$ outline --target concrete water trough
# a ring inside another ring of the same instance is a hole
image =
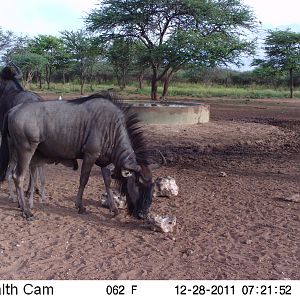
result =
[[[146,102],[127,101],[133,106],[133,110],[137,112],[142,122],[146,124],[196,124],[205,123],[209,122],[210,113],[210,109],[209,105],[191,102]]]

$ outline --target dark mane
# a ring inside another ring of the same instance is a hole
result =
[[[124,114],[126,121],[126,126],[129,138],[136,157],[137,164],[142,167],[149,164],[148,159],[148,154],[141,124],[137,114],[132,110],[132,106],[121,102],[118,104],[120,108]],[[127,201],[127,210],[130,215],[135,214],[137,210],[134,206],[128,192],[127,179],[121,175],[121,170],[116,168],[115,171],[115,187],[120,191],[121,195],[126,196]],[[145,205],[144,201],[148,202],[147,197],[149,191],[143,187],[140,191],[142,194],[138,206]]]
[[[103,91],[103,92],[96,93],[89,96],[84,97],[80,98],[76,98],[68,101],[70,104],[79,105],[91,100],[98,98],[105,99],[110,101],[114,103],[119,101],[113,99],[113,96],[108,92]]]
[[[148,157],[146,149],[146,145],[143,134],[141,123],[138,117],[137,113],[133,112],[131,105],[119,99],[117,95],[108,91],[104,91],[102,92],[93,94],[89,96],[75,99],[69,101],[70,104],[79,105],[91,100],[98,98],[105,99],[111,102],[115,105],[121,110],[125,117],[126,121],[126,126],[127,130],[134,152],[135,152],[138,164],[148,164]]]
[[[131,106],[125,106],[121,107],[126,119],[126,125],[128,134],[132,144],[132,146],[136,155],[137,163],[140,164],[144,164],[142,165],[148,164],[148,154],[141,123],[140,119],[138,117],[137,113],[133,112]]]

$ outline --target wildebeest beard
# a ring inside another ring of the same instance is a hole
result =
[[[120,183],[121,185],[121,194],[126,197],[128,213],[136,218],[141,219],[145,219],[149,213],[149,209],[152,203],[153,193],[153,185],[152,181],[145,183],[140,182],[140,175],[134,174],[131,176],[126,178],[122,178]]]

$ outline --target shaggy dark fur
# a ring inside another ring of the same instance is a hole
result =
[[[85,97],[70,100],[69,104],[79,105],[86,102],[97,98],[101,99],[105,99],[111,102],[117,106],[123,113],[125,117],[127,131],[132,144],[132,146],[136,155],[137,161],[140,164],[148,164],[148,153],[147,153],[145,140],[143,134],[141,123],[136,113],[132,111],[131,106],[127,103],[125,103],[121,100],[114,94],[109,93],[104,91],[105,92],[98,93]]]
[[[9,81],[12,80],[15,84],[17,88],[21,91],[23,91],[24,90],[22,86],[20,85],[19,81],[15,78],[16,74],[12,69],[12,68],[7,66],[3,68],[0,73],[0,78],[5,81]],[[1,86],[0,88],[1,90]]]
[[[79,105],[96,98],[105,99],[111,102],[119,108],[125,117],[127,132],[131,142],[132,147],[136,156],[137,163],[143,168],[139,176],[141,176],[146,183],[142,184],[139,180],[138,176],[133,175],[135,178],[136,183],[139,187],[141,195],[137,207],[135,207],[130,199],[128,192],[127,179],[122,176],[121,171],[118,167],[115,168],[114,173],[115,185],[120,191],[122,195],[126,196],[128,213],[136,216],[141,207],[145,207],[145,203],[151,204],[152,200],[152,190],[153,188],[151,170],[150,175],[147,167],[148,163],[148,154],[140,120],[139,119],[137,113],[132,111],[132,106],[118,99],[117,96],[107,92],[104,92],[77,99],[71,100],[69,104],[75,105]]]
[[[15,77],[16,73],[14,72],[13,71],[10,67],[7,66],[3,68],[0,74],[0,77],[4,80],[13,80]]]

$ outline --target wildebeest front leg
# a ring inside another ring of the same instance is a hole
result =
[[[26,194],[26,195],[28,198],[29,207],[31,208],[33,207],[33,203],[34,191],[35,187],[37,184],[37,168],[34,166],[30,166],[30,178],[28,188]]]
[[[7,172],[7,179],[9,195],[9,200],[10,198],[13,202],[17,202],[17,198],[14,191],[15,186],[14,185],[13,177],[12,177],[14,169],[15,169],[16,165],[14,162],[10,162]]]
[[[117,207],[113,198],[112,192],[110,188],[111,182],[111,172],[109,168],[103,167],[105,168],[101,168],[101,170],[105,186],[107,194],[107,200],[110,211],[111,213],[112,211],[113,215],[117,215],[119,212],[119,211]]]
[[[37,179],[38,177],[37,170],[36,166],[30,166],[30,174],[28,187],[26,192],[26,196],[29,197],[31,192],[34,193],[35,191],[38,195],[39,193],[39,191]]]
[[[46,196],[45,189],[46,181],[44,171],[44,166],[39,166],[37,169],[37,174],[39,177],[41,185],[40,194],[39,192],[40,196],[40,202],[45,202],[46,200]]]
[[[91,170],[96,160],[96,157],[93,155],[89,154],[85,154],[84,157],[81,169],[80,181],[80,185],[78,191],[75,203],[75,207],[78,208],[78,213],[84,213],[86,210],[82,203],[82,198],[85,187],[88,181]]]

